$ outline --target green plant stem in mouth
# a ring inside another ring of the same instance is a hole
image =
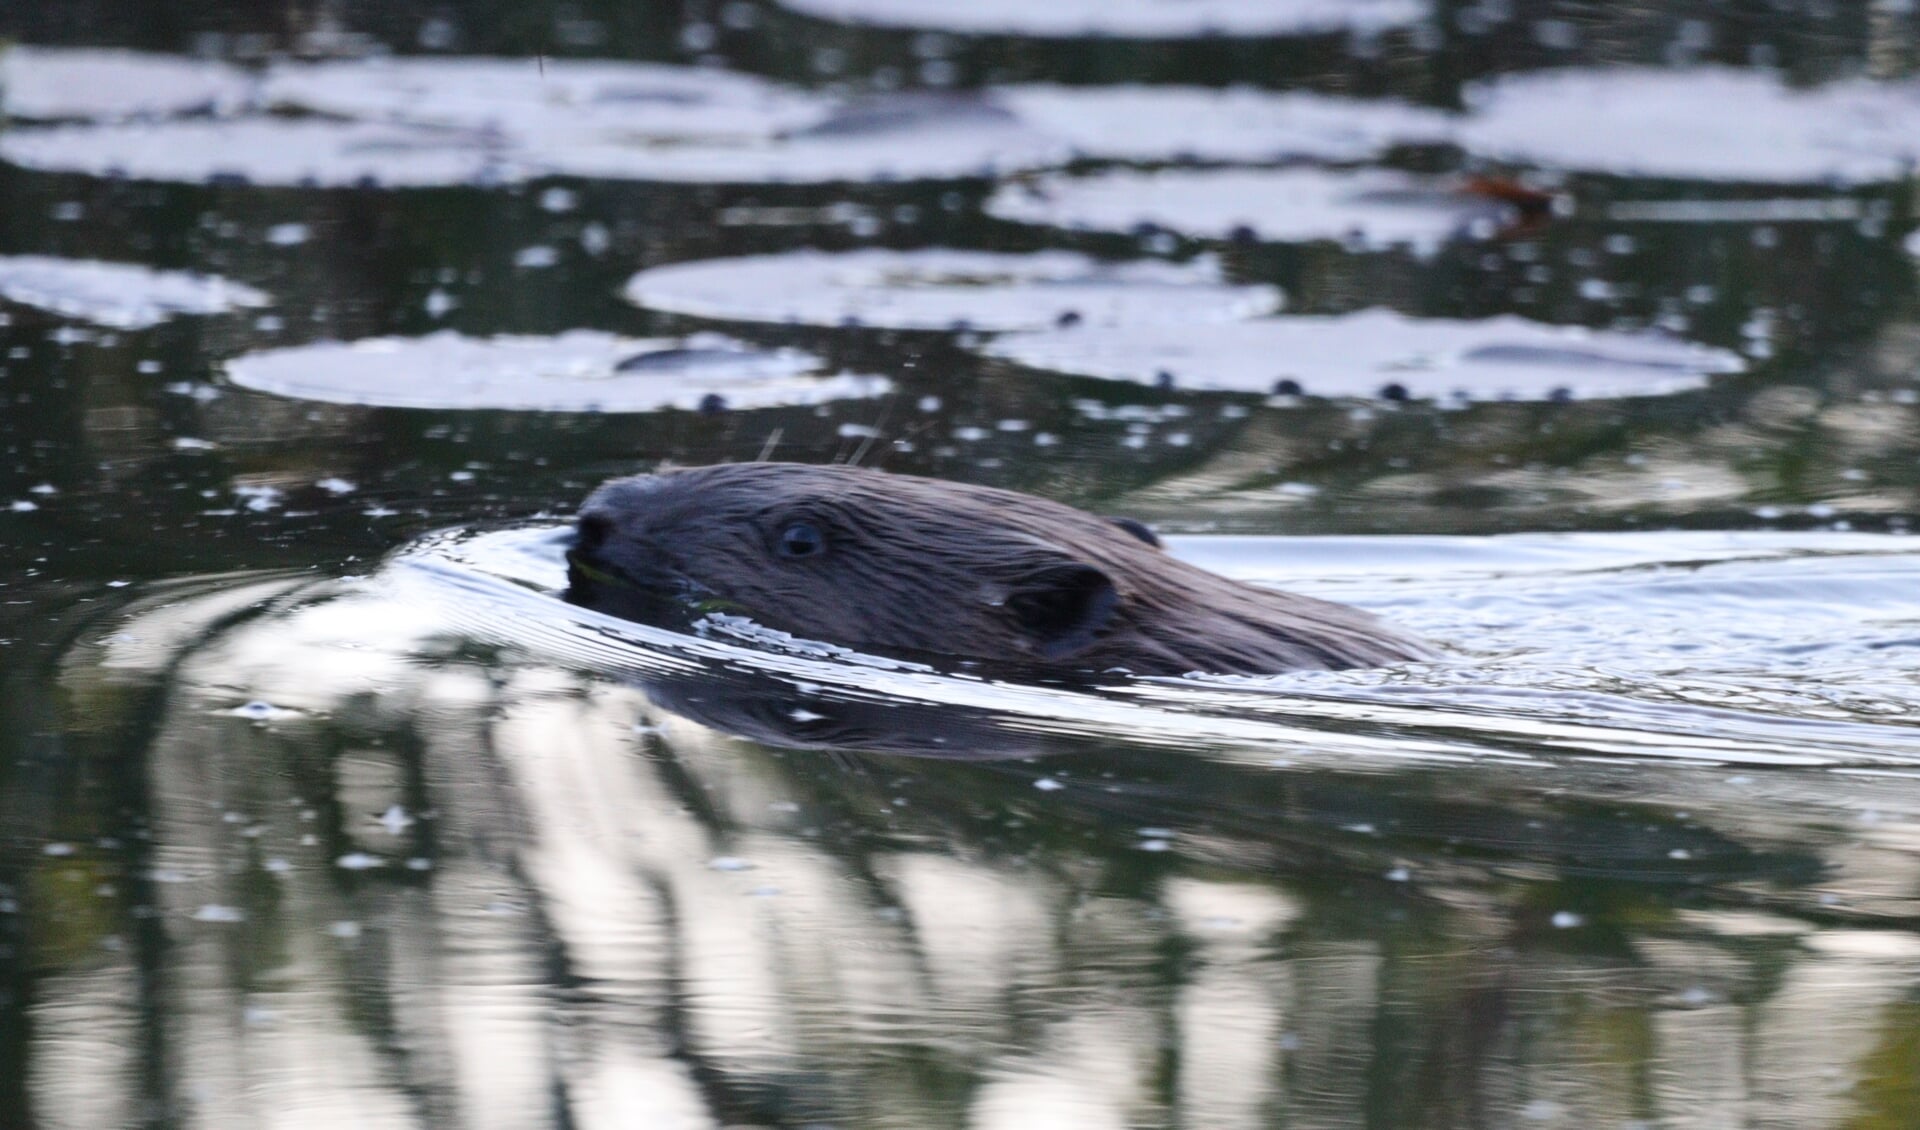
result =
[[[618,574],[605,571],[587,563],[576,551],[569,551],[564,555],[569,567],[585,579],[599,585],[632,591],[644,591],[641,587]]]
[[[718,613],[750,616],[750,612],[734,602],[713,596],[697,596],[692,585],[683,581],[677,586],[680,590],[676,595],[666,586],[642,584],[616,572],[611,572],[588,563],[576,551],[570,551],[564,556],[569,566],[581,579],[606,588],[648,596],[675,597],[692,612],[703,615]]]

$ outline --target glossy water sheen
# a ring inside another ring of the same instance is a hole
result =
[[[1494,0],[979,3],[915,0],[1,2],[0,114],[0,498],[0,1127],[33,1130],[745,1130],[1345,1130],[1888,1130],[1920,1124],[1920,540],[1920,245],[1914,203],[1920,12],[1903,3]],[[566,519],[600,480],[660,466],[767,458],[864,465],[1020,490],[1155,524],[1176,554],[1249,580],[1364,605],[1436,642],[1440,659],[1383,671],[1034,684],[871,657],[716,617],[688,635],[611,619],[557,600]]]
[[[1506,1121],[1679,1122],[1737,1110],[1823,1120],[1860,1107],[1859,1087],[1905,1104],[1904,1038],[1920,957],[1911,933],[1920,792],[1920,554],[1909,538],[1859,535],[1597,535],[1470,538],[1177,538],[1174,551],[1229,573],[1370,605],[1445,644],[1444,660],[1399,670],[1232,680],[1111,680],[1097,690],[1020,686],[860,656],[722,622],[693,637],[615,620],[556,601],[562,529],[436,535],[360,578],[317,583],[273,574],[183,581],[146,592],[72,641],[58,683],[95,726],[114,726],[147,697],[138,755],[151,786],[133,844],[70,816],[30,874],[46,915],[27,1069],[35,1096],[118,1121],[161,1101],[185,1124],[253,1125],[291,1107],[332,1125],[527,1124],[565,1116],[603,1125],[853,1124],[1084,1125],[1404,1124],[1471,1103]],[[1709,1051],[1756,1067],[1729,1075],[1699,1063]]]

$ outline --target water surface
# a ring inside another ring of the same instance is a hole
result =
[[[1903,4],[1252,3],[967,6],[894,0],[490,6],[0,2],[0,87],[0,457],[0,1126],[95,1127],[1884,1127],[1920,1119],[1920,552],[1920,321],[1912,171],[1920,25]],[[615,620],[561,602],[560,531],[596,482],[658,466],[760,458],[847,462],[1019,489],[1156,524],[1174,552],[1237,577],[1367,606],[1437,642],[1440,659],[1376,672],[1048,683],[882,660],[716,618],[687,635]]]

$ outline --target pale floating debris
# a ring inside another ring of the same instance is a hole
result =
[[[1027,85],[1000,88],[994,96],[1034,132],[1062,139],[1079,156],[1095,159],[1147,161],[1185,159],[1225,162],[1250,162],[1297,158],[1341,161],[1364,160],[1400,144],[1432,144],[1451,141],[1456,121],[1441,112],[1396,101],[1343,98],[1314,93],[1169,86],[1079,86]]]
[[[1007,335],[980,347],[986,355],[1039,369],[1183,389],[1270,393],[1283,381],[1308,396],[1454,400],[1599,398],[1670,394],[1702,387],[1710,374],[1740,371],[1744,363],[1733,353],[1651,334],[1550,326],[1509,315],[1474,321],[1416,318],[1376,308],[1348,315],[1283,317],[1209,327],[1203,335],[1179,325],[1145,324],[1094,330],[1077,328]]]
[[[361,923],[353,920],[338,920],[329,924],[326,931],[332,937],[342,940],[353,940],[359,938],[363,931]]]
[[[1149,225],[1194,238],[1218,239],[1242,235],[1270,242],[1338,241],[1367,248],[1405,247],[1427,256],[1451,239],[1479,227],[1489,236],[1513,218],[1511,206],[1462,192],[1455,181],[1411,175],[1389,170],[1335,171],[1310,167],[1272,170],[1223,170],[1117,171],[1086,177],[1051,176],[1029,183],[1004,185],[988,200],[986,211],[1005,220],[1072,229],[1125,233]]]
[[[237,907],[215,904],[206,904],[197,909],[193,916],[194,921],[229,924],[243,922],[247,919],[245,912]]]
[[[206,315],[266,305],[271,299],[260,291],[223,278],[178,271],[163,271],[136,264],[66,259],[36,255],[0,256],[0,298],[99,325],[128,330],[151,327],[177,315]]]
[[[724,856],[712,858],[708,863],[708,867],[713,870],[727,872],[736,872],[750,870],[755,866],[752,862],[738,857]]]
[[[1415,24],[1428,18],[1432,11],[1426,0],[1242,0],[1050,0],[1045,4],[1022,0],[972,0],[964,4],[944,0],[776,0],[784,7],[816,18],[860,25],[934,29],[967,34],[1060,38],[1101,36],[1141,38],[1282,37],[1349,32],[1375,32]]]
[[[1036,780],[1032,786],[1038,790],[1048,792],[1062,790],[1066,786],[1060,781],[1054,778],[1049,777]]]
[[[1555,928],[1562,929],[1576,928],[1583,925],[1585,921],[1584,915],[1569,911],[1558,911],[1551,916],[1551,923]]]
[[[1471,112],[1459,128],[1460,143],[1479,156],[1566,169],[1633,176],[1774,183],[1887,181],[1905,177],[1920,154],[1920,86],[1849,80],[1807,90],[1792,89],[1770,73],[1710,67],[1679,70],[1628,68],[1554,70],[1511,76],[1467,89],[1466,98]]]
[[[250,118],[234,120],[193,120],[109,126],[73,126],[0,132],[0,159],[29,169],[168,182],[201,183],[228,181],[267,186],[350,186],[421,187],[503,183],[523,180],[541,171],[511,145],[485,132],[357,122]]]
[[[613,131],[639,145],[768,138],[782,130],[800,128],[816,119],[828,103],[819,96],[748,75],[709,68],[604,60],[466,57],[462,58],[391,58],[280,64],[268,71],[261,94],[267,103],[357,119],[496,130],[520,137],[553,137],[561,143]]]
[[[254,82],[244,71],[224,63],[174,56],[108,49],[20,46],[0,48],[0,109],[7,118],[44,121],[79,120],[108,121],[169,116],[199,111],[226,112],[247,103]]]
[[[42,853],[50,857],[67,857],[75,854],[76,849],[73,844],[65,842],[50,842],[43,846]]]
[[[1227,285],[1215,260],[1201,259],[1185,264],[1151,261],[1105,263],[1080,254],[1058,251],[1023,254],[935,249],[904,251],[872,249],[843,253],[808,251],[679,263],[642,271],[627,283],[626,298],[645,308],[715,319],[833,326],[857,325],[888,329],[997,331],[1051,327],[1062,323],[1100,327],[1164,324],[1190,331],[1195,324],[1221,323],[1271,312],[1279,306],[1280,294],[1274,287]]]
[[[575,412],[645,412],[671,408],[709,411],[810,405],[882,395],[892,387],[883,377],[852,374],[824,375],[820,359],[793,349],[764,349],[711,333],[679,338],[638,339],[579,329],[555,336],[502,336],[477,339],[446,330],[418,338],[380,338],[310,344],[243,355],[226,363],[226,377],[241,388],[299,399],[377,407]]]
[[[350,852],[335,859],[335,866],[343,870],[356,871],[376,869],[384,867],[386,861],[380,857],[365,852]]]

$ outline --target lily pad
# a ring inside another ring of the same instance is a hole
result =
[[[1007,87],[995,93],[1032,130],[1064,140],[1078,155],[1092,159],[1143,161],[1196,160],[1219,162],[1266,162],[1294,158],[1340,161],[1365,160],[1397,144],[1433,144],[1450,140],[1455,120],[1437,111],[1392,100],[1342,98],[1313,93],[1169,86],[1066,87],[1040,84]]]
[[[0,298],[102,326],[131,330],[153,326],[178,315],[204,315],[267,305],[271,298],[256,289],[216,276],[155,269],[135,264],[24,255],[0,257]]]
[[[618,61],[467,57],[463,58],[389,58],[276,65],[266,76],[262,95],[269,104],[364,120],[505,131],[523,139],[552,138],[562,149],[571,140],[612,133],[638,145],[770,138],[787,129],[802,128],[823,114],[831,102],[819,96],[748,75],[714,69]]]
[[[1187,389],[1263,393],[1283,391],[1326,397],[1380,397],[1445,400],[1604,398],[1669,394],[1702,387],[1711,374],[1740,371],[1744,364],[1736,354],[1658,335],[1545,325],[1509,315],[1479,320],[1424,319],[1377,308],[1347,315],[1280,317],[1213,326],[1201,334],[1168,324],[1139,324],[1096,330],[1081,328],[1004,335],[980,348],[985,355],[1044,370]]]
[[[1260,315],[1278,308],[1281,296],[1274,287],[1229,285],[1211,258],[1182,265],[1159,261],[1107,263],[1067,251],[1018,254],[938,249],[899,251],[873,249],[843,253],[811,251],[687,262],[641,271],[625,287],[628,300],[655,310],[725,320],[921,330],[1018,330],[1077,323],[1096,327],[1165,324],[1187,328]]]
[[[782,6],[817,18],[858,25],[936,29],[962,33],[1046,37],[1104,36],[1145,38],[1238,37],[1283,37],[1351,31],[1377,31],[1414,24],[1428,18],[1432,10],[1426,0],[1248,0],[1051,0],[1046,4],[1022,0],[971,0],[962,4],[941,0],[777,0]]]
[[[145,180],[202,183],[226,180],[269,186],[433,186],[498,183],[524,179],[533,174],[524,156],[485,132],[368,123],[252,118],[6,131],[0,134],[0,159],[28,168]]]
[[[1370,249],[1406,247],[1423,256],[1472,228],[1489,234],[1512,218],[1509,206],[1465,193],[1454,180],[1414,176],[1389,170],[1333,171],[1314,167],[1271,170],[1116,171],[1087,177],[1052,176],[1002,187],[986,203],[989,214],[1017,222],[1078,230],[1127,233],[1148,225],[1196,238],[1218,239],[1239,235],[1276,243],[1332,240]]]
[[[552,168],[576,176],[709,183],[807,183],[980,178],[1063,163],[1073,151],[1065,140],[1030,127],[994,97],[977,94],[907,92],[865,97],[823,109],[803,126],[735,144],[641,145],[620,131],[602,130],[557,147],[551,137],[531,143],[540,160]]]
[[[884,378],[851,374],[825,375],[819,358],[792,349],[767,350],[711,333],[682,338],[637,339],[577,329],[555,336],[503,336],[476,338],[445,331],[418,338],[380,338],[313,344],[247,354],[227,362],[226,377],[240,387],[287,397],[351,405],[429,409],[498,409],[528,411],[633,413],[673,408],[688,410],[748,409],[814,404],[881,395],[892,387]]]
[[[22,46],[0,49],[0,108],[8,118],[43,121],[66,120],[114,121],[168,116],[200,111],[225,112],[243,105],[249,98],[254,81],[243,71],[225,63],[122,50]]]
[[[1511,76],[1470,88],[1465,95],[1471,114],[1460,126],[1460,142],[1476,155],[1534,165],[1617,175],[1763,183],[1874,182],[1901,179],[1920,156],[1920,83],[1885,84],[1853,79],[1810,89],[1793,89],[1769,73],[1703,66],[1686,70],[1572,68]]]
[[[281,65],[267,77],[262,98],[272,106],[327,115],[321,118],[254,117],[12,131],[0,137],[0,158],[35,169],[197,183],[229,178],[264,185],[376,185],[396,187],[507,183],[554,175],[690,183],[815,183],[982,178],[1056,167],[1077,157],[1134,161],[1360,160],[1398,144],[1444,140],[1452,121],[1434,111],[1394,102],[1334,98],[1316,94],[1168,87],[1067,88],[1034,84],[980,92],[886,92],[839,101],[761,79],[700,68],[616,62],[549,61],[545,75],[532,60],[440,58]]]

